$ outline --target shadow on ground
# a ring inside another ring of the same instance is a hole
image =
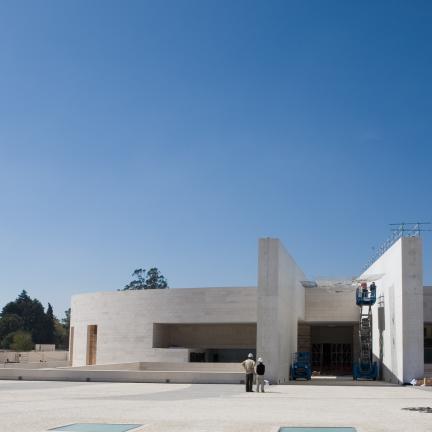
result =
[[[425,413],[432,413],[432,408],[430,407],[410,407],[408,408],[402,408],[402,410],[411,411],[413,411]]]

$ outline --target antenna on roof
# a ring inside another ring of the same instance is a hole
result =
[[[412,236],[421,236],[421,233],[424,232],[432,231],[432,229],[428,229],[432,222],[402,222],[400,223],[393,223],[388,225],[393,226],[397,226],[397,228],[392,228],[391,231],[399,233],[401,237],[407,236],[411,237]]]
[[[393,245],[398,240],[402,237],[421,237],[421,232],[428,232],[432,231],[432,229],[427,228],[432,224],[431,222],[402,222],[398,223],[392,223],[388,225],[396,228],[391,228],[392,234],[377,250],[374,247],[374,254],[368,261],[363,268],[363,271],[369,267]]]

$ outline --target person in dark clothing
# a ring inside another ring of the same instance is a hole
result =
[[[265,384],[264,379],[265,370],[265,366],[262,358],[258,358],[257,363],[255,370],[256,376],[256,392],[259,392],[261,387],[261,392],[264,392],[264,388]]]

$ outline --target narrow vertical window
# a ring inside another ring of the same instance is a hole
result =
[[[71,327],[70,329],[69,342],[69,361],[72,366],[73,363],[73,357],[74,339],[74,327]]]
[[[96,364],[96,359],[97,337],[97,325],[88,325],[87,328],[87,360],[86,364],[88,365],[92,365]]]

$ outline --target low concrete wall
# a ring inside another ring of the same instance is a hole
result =
[[[242,383],[244,380],[244,373],[184,371],[152,371],[94,370],[87,370],[66,368],[64,369],[40,369],[36,370],[22,369],[0,369],[0,379],[5,380],[49,381],[67,381],[84,382],[88,381],[101,382],[121,382],[172,383],[204,383],[208,384],[212,383],[225,384]]]
[[[181,371],[189,371],[212,372],[225,372],[244,373],[243,368],[240,363],[212,363],[208,362],[170,363],[161,363],[145,362],[141,362],[139,366],[140,370]]]
[[[15,363],[4,363],[0,365],[0,368],[17,369],[34,369],[49,368],[68,367],[70,362],[66,361],[48,361],[47,362],[43,362]]]
[[[90,370],[116,370],[135,371],[139,371],[140,369],[140,363],[138,362],[132,362],[130,363],[113,364],[97,365],[82,366],[74,367],[69,367],[69,369],[74,370],[80,370],[85,371]]]
[[[7,351],[2,351],[0,354],[0,362],[4,362],[8,360],[12,362],[16,361],[18,358],[20,363],[32,363],[50,361],[68,361],[68,351],[27,351],[23,352]]]
[[[220,363],[198,362],[181,363],[163,362],[135,362],[131,363],[114,364],[102,365],[95,365],[69,368],[75,370],[127,370],[132,371],[136,370],[147,371],[162,371],[179,372],[183,371],[194,372],[207,372],[211,373],[216,372],[224,372],[243,373],[244,371],[240,363]]]

